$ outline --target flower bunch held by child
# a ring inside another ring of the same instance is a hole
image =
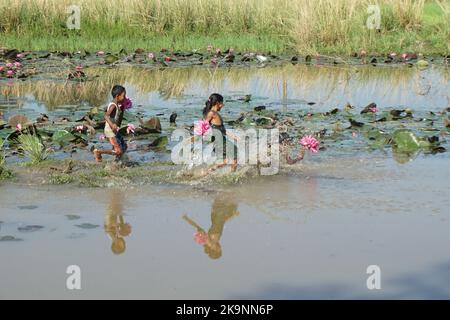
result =
[[[122,107],[126,110],[131,109],[132,107],[132,100],[130,98],[126,97],[125,97],[121,104]]]
[[[202,136],[210,130],[210,125],[208,121],[204,120],[199,120],[201,121],[197,121],[194,127],[194,133],[199,136]]]

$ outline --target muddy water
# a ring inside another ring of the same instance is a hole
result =
[[[245,184],[226,188],[145,186],[126,190],[11,186],[0,186],[0,201],[2,205],[0,234],[22,240],[0,242],[2,261],[0,265],[0,298],[288,298],[450,298],[450,262],[448,254],[449,232],[449,173],[448,158],[439,155],[400,165],[391,159],[381,158],[343,160],[330,164],[301,165],[296,174],[289,177],[266,177]],[[193,236],[195,228],[183,219],[184,214],[205,230],[219,235],[217,246],[210,250],[195,242]],[[82,272],[82,290],[70,291],[65,288],[67,265],[80,265]],[[381,267],[383,289],[370,291],[366,288],[366,267],[375,264]],[[43,226],[36,230],[26,226]]]
[[[311,157],[280,175],[256,178],[234,186],[187,186],[151,185],[121,189],[93,189],[73,187],[29,186],[12,182],[0,184],[0,253],[0,298],[179,298],[183,299],[250,298],[450,298],[449,217],[449,182],[450,170],[448,153],[433,155],[421,154],[411,162],[399,164],[386,152],[359,152],[356,147],[342,152],[334,150]],[[242,112],[262,104],[279,111],[297,109],[328,111],[349,102],[358,110],[374,100],[381,108],[407,106],[419,111],[440,111],[449,106],[449,69],[433,67],[424,71],[406,67],[386,68],[341,68],[325,66],[286,66],[281,68],[216,70],[190,69],[155,71],[131,68],[116,70],[101,69],[88,71],[99,77],[82,85],[66,83],[58,78],[2,84],[0,109],[7,115],[26,113],[31,119],[43,111],[55,116],[81,114],[91,107],[106,103],[111,83],[124,83],[137,105],[134,111],[150,115],[161,114],[163,127],[167,127],[170,112],[177,111],[179,124],[189,124],[199,117],[199,110],[210,91],[222,92],[228,101],[223,115],[231,120]],[[82,288],[79,292],[66,290],[66,267],[77,264],[82,270]],[[381,290],[368,291],[366,267],[377,264],[381,269]],[[185,215],[217,240],[204,246],[194,241],[195,228],[184,219]],[[252,101],[246,104],[239,100],[245,94],[252,94]]]

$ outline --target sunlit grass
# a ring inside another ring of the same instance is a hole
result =
[[[248,50],[279,52],[293,50],[303,53],[351,53],[363,49],[381,53],[393,50],[419,50],[423,53],[449,53],[449,13],[450,2],[446,0],[319,0],[315,1],[303,0],[292,1],[284,0],[146,0],[3,0],[0,4],[0,40],[4,46],[42,50],[76,50],[80,49],[97,50],[113,50],[143,48],[154,51],[163,48],[178,50],[205,49],[209,44],[223,48],[233,47],[238,50]],[[381,9],[381,27],[380,32],[366,28],[368,5],[379,4]],[[65,23],[69,15],[66,10],[69,5],[79,5],[81,9],[81,30],[68,30]]]

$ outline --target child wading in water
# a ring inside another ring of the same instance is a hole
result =
[[[212,129],[218,130],[222,135],[223,143],[220,151],[220,144],[216,144],[215,150],[217,157],[220,157],[222,152],[224,160],[223,163],[216,165],[207,170],[211,172],[228,164],[229,156],[227,158],[227,138],[226,140],[227,133],[224,125],[223,120],[219,112],[224,106],[224,102],[223,96],[217,93],[213,93],[206,102],[205,106],[203,110],[203,116],[204,120],[210,124]],[[232,171],[236,171],[237,165],[237,148],[234,143],[228,142],[228,149],[232,146],[234,153],[232,161]],[[229,134],[229,136],[234,138],[234,135]],[[214,136],[212,142],[216,141]]]
[[[124,87],[119,85],[115,85],[112,89],[112,94],[113,100],[108,106],[106,110],[105,117],[105,122],[106,120],[104,131],[105,137],[108,138],[112,146],[112,150],[94,149],[93,151],[95,158],[97,162],[102,162],[102,154],[115,155],[118,161],[126,150],[127,146],[124,140],[119,131],[123,117],[125,107],[122,105],[126,98],[126,91]]]

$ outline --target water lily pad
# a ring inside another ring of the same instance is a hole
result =
[[[420,61],[416,61],[418,62],[416,63],[419,69],[424,69],[428,67],[429,66],[429,62],[425,60],[418,60]]]
[[[29,124],[30,124],[30,120],[24,115],[19,114],[12,116],[8,121],[9,125],[11,125],[11,127],[16,128],[18,124],[19,126],[20,124],[23,128],[24,127]]]
[[[13,236],[7,235],[5,236],[1,236],[0,238],[0,242],[10,242],[23,241],[23,239],[17,238]]]
[[[36,225],[29,225],[24,227],[20,227],[19,226],[18,231],[23,232],[32,232],[40,230],[44,228],[44,226]]]
[[[149,132],[156,133],[158,133],[162,131],[160,120],[158,117],[153,117],[147,120],[139,119],[140,125],[144,128],[149,130]]]
[[[168,139],[167,136],[163,136],[155,139],[150,145],[151,148],[160,149],[164,149],[168,143]]]
[[[33,210],[38,208],[38,206],[34,205],[22,205],[17,207],[21,210]]]
[[[99,225],[96,225],[88,223],[82,223],[84,224],[76,225],[75,225],[76,227],[84,229],[94,229],[99,227]]]
[[[52,137],[53,142],[57,143],[60,147],[62,147],[69,144],[71,142],[75,140],[76,138],[74,135],[66,130],[60,130],[56,132],[55,132]]]
[[[77,220],[81,218],[80,216],[76,215],[69,214],[64,216],[67,217],[68,220]]]
[[[395,147],[396,151],[400,153],[404,152],[407,153],[416,151],[420,149],[421,147],[419,140],[411,130],[405,129],[398,129],[394,131],[392,139],[394,147]]]
[[[119,60],[119,58],[117,56],[113,55],[109,55],[105,57],[105,64],[111,64]]]

